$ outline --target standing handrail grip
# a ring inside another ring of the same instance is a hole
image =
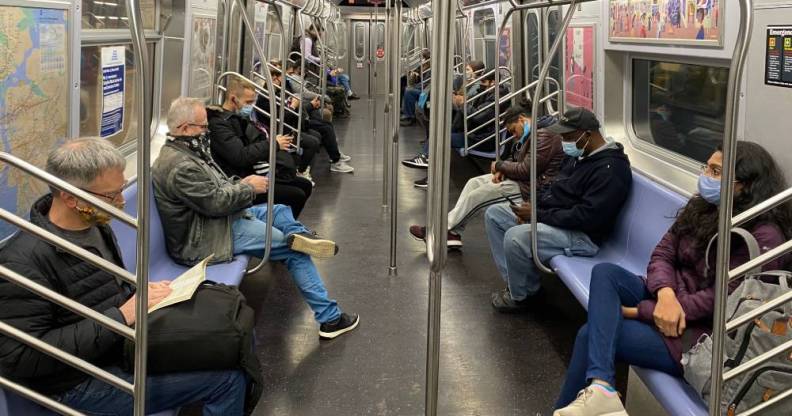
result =
[[[530,194],[531,214],[531,246],[532,258],[538,269],[546,273],[554,273],[551,269],[544,265],[538,254],[537,205],[537,194],[538,190],[537,177],[537,149],[538,129],[532,127],[530,137],[530,184],[531,190]],[[532,97],[532,111],[531,116],[533,120],[538,119],[538,113],[540,102],[539,96],[540,96],[552,62],[552,57],[556,55],[565,36],[568,27],[576,10],[576,0],[570,0],[568,10],[558,34],[549,51],[547,58],[543,64],[538,78],[535,92]]]
[[[736,156],[738,112],[740,101],[739,94],[740,84],[748,53],[753,24],[753,0],[740,0],[740,21],[729,71],[725,120],[723,151],[723,170],[721,182],[727,185],[721,188],[718,227],[718,236],[731,235]],[[716,416],[720,414],[722,390],[725,381],[723,363],[725,326],[726,322],[726,299],[728,295],[728,279],[731,238],[719,238],[717,242],[717,258],[715,278],[715,301],[713,317],[713,337],[711,371],[711,394],[709,400],[709,415]]]
[[[431,109],[429,142],[431,147],[428,177],[429,183],[429,202],[427,208],[427,255],[430,265],[429,282],[426,375],[425,414],[429,416],[437,415],[438,395],[441,304],[442,275],[447,257],[447,221],[450,160],[451,101],[452,80],[450,76],[454,49],[455,18],[457,6],[456,2],[433,0],[432,5],[435,27],[432,33],[432,45],[431,66],[435,74],[431,81]]]
[[[136,88],[135,94],[138,112],[137,170],[139,182],[145,191],[139,193],[137,203],[137,213],[136,267],[137,279],[135,310],[136,321],[135,330],[135,353],[133,383],[134,416],[145,416],[147,362],[148,296],[150,231],[149,224],[150,194],[148,190],[151,185],[151,131],[150,127],[151,119],[152,97],[148,93],[151,80],[146,70],[139,70],[135,72]],[[135,68],[149,68],[149,58],[143,25],[139,0],[127,0],[126,8],[133,45]]]
[[[138,228],[138,223],[136,219],[125,212],[102,199],[65,181],[26,161],[6,152],[0,152],[0,161],[4,162],[48,184],[71,194],[97,207],[103,211],[134,228]]]

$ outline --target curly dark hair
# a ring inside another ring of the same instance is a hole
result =
[[[737,144],[737,154],[735,168],[735,180],[742,184],[742,190],[734,196],[733,210],[735,215],[740,213],[788,188],[782,172],[770,154],[759,144],[740,140]],[[718,232],[718,206],[711,204],[696,193],[677,214],[676,220],[671,229],[677,235],[690,235],[695,239],[697,249],[705,250],[710,239]],[[774,223],[781,229],[787,238],[792,237],[792,206],[787,202],[743,225],[749,229],[760,223]],[[719,145],[717,151],[723,150]]]

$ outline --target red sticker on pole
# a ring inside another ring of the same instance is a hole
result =
[[[380,47],[381,48],[377,48],[376,53],[376,57],[380,59],[384,58],[385,52],[384,53],[384,48]]]

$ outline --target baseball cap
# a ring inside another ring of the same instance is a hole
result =
[[[565,112],[556,123],[546,128],[549,131],[556,134],[563,134],[572,132],[578,130],[597,130],[600,128],[600,124],[595,115],[591,112],[583,108],[578,107]]]

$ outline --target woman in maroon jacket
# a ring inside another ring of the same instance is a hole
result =
[[[714,270],[706,270],[705,252],[710,239],[717,233],[722,154],[719,149],[712,155],[699,178],[698,192],[678,214],[675,222],[659,243],[652,254],[645,279],[613,264],[598,264],[592,271],[587,323],[579,331],[564,385],[556,406],[555,416],[626,415],[615,389],[615,361],[657,370],[681,377],[682,335],[693,340],[711,329],[714,304]],[[738,142],[737,151],[734,209],[736,215],[787,188],[783,175],[768,152],[753,142]],[[763,252],[778,246],[792,234],[792,215],[788,206],[784,205],[745,225],[757,240]],[[731,268],[748,261],[747,247],[735,239],[731,254]],[[768,270],[784,267],[779,259],[764,267]],[[714,264],[715,250],[710,251],[710,264]]]

